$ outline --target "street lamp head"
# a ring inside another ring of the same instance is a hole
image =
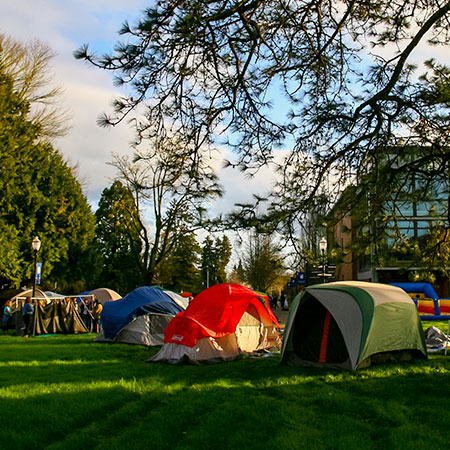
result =
[[[39,238],[36,236],[33,240],[31,244],[32,248],[35,252],[38,252],[41,246],[41,242]]]
[[[325,253],[327,249],[327,241],[325,237],[322,237],[319,243],[319,248],[321,252],[321,253]]]

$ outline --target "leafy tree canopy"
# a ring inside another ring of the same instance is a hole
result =
[[[214,240],[209,236],[205,238],[202,247],[202,255],[201,268],[203,283],[203,287],[205,288],[213,285],[227,282],[227,277],[226,268],[230,260],[232,251],[231,244],[227,236],[223,234],[222,238],[219,237]]]
[[[284,271],[280,249],[271,235],[265,234],[251,233],[244,249],[240,262],[243,279],[255,289],[260,291],[267,292],[270,288],[275,286],[275,281],[278,280]]]
[[[129,246],[137,244],[136,236],[139,240],[139,246],[132,250],[136,258],[135,269],[140,274],[141,284],[149,285],[153,283],[158,273],[157,267],[175,249],[183,234],[193,234],[197,229],[201,228],[208,202],[223,194],[216,177],[206,158],[192,151],[192,146],[183,142],[180,138],[172,137],[149,138],[147,149],[137,148],[133,159],[126,157],[116,157],[113,163],[118,170],[118,177],[133,197],[133,207],[127,203],[129,209],[133,211],[132,220],[121,223],[127,231]]]
[[[52,77],[50,62],[55,55],[48,45],[38,40],[25,44],[10,38],[0,33],[0,65],[2,72],[10,76],[13,84],[14,91],[19,98],[29,103],[30,107],[26,115],[29,121],[40,126],[39,140],[44,140],[64,135],[68,129],[69,114],[61,104],[62,88],[55,84]]]
[[[240,155],[240,164],[244,168],[265,163],[271,159],[271,153],[288,135],[293,137],[297,157],[312,154],[322,169],[312,186],[316,186],[335,162],[357,168],[368,149],[390,137],[402,119],[410,117],[409,130],[423,118],[423,111],[416,102],[420,99],[432,108],[434,100],[442,104],[438,80],[444,68],[436,62],[429,61],[430,72],[424,77],[430,84],[416,84],[412,77],[413,68],[409,63],[413,51],[420,43],[447,44],[450,30],[448,24],[450,4],[433,1],[295,1],[275,0],[266,2],[247,0],[239,1],[192,1],[156,2],[155,6],[147,9],[134,27],[125,23],[120,33],[127,38],[127,42],[118,44],[113,54],[100,56],[90,53],[86,45],[75,53],[78,58],[85,58],[101,68],[116,71],[117,83],[130,85],[136,95],[116,101],[116,114],[105,118],[106,122],[115,123],[148,98],[147,121],[139,123],[138,130],[157,132],[166,127],[166,120],[172,116],[175,126],[198,136],[208,136],[215,131],[230,131]],[[271,114],[271,108],[281,95],[290,107],[287,114]],[[427,87],[435,92],[433,100],[423,95]]]
[[[275,149],[286,145],[292,150],[284,162],[278,166],[280,181],[269,199],[254,198],[256,203],[265,202],[264,213],[255,217],[255,205],[241,205],[241,212],[232,216],[227,226],[257,225],[261,233],[278,229],[294,238],[306,214],[322,206],[324,198],[331,205],[350,182],[364,183],[374,164],[386,162],[386,147],[407,148],[413,146],[426,149],[420,157],[408,161],[399,150],[396,165],[391,165],[392,173],[412,173],[429,164],[448,174],[449,144],[449,71],[444,61],[429,60],[419,74],[413,64],[413,52],[420,45],[448,45],[450,37],[450,3],[435,1],[276,0],[254,1],[185,0],[176,2],[157,1],[153,7],[147,9],[134,26],[125,23],[120,32],[127,40],[116,45],[114,53],[100,56],[90,52],[87,45],[76,52],[76,57],[86,59],[98,67],[115,72],[117,83],[131,87],[133,95],[116,100],[114,113],[103,117],[103,124],[114,124],[122,120],[139,105],[146,104],[145,118],[136,123],[140,137],[177,131],[200,152],[206,144],[225,143],[233,147],[236,153],[236,161],[229,162],[245,171],[254,171],[262,165],[273,163]]]

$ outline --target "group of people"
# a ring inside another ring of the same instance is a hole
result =
[[[31,329],[30,326],[31,325],[34,312],[34,306],[31,297],[26,297],[25,302],[22,308],[22,315],[24,326],[24,337],[27,339]],[[3,334],[7,334],[7,330],[13,327],[13,316],[14,312],[11,300],[5,302],[3,310],[2,328]]]
[[[280,309],[284,310],[288,310],[289,306],[288,299],[284,291],[283,290],[278,298],[278,293],[274,293],[271,295],[269,295],[269,302],[271,309],[277,309],[279,304],[280,305]]]
[[[100,318],[103,307],[96,297],[86,299],[81,299],[78,305],[78,311],[82,319],[85,326],[89,332],[94,332],[99,333],[100,325]]]
[[[101,303],[94,297],[87,300],[81,299],[78,304],[75,298],[66,297],[65,302],[74,301],[77,307],[84,324],[89,332],[99,332],[100,324],[100,316],[103,308]],[[35,310],[35,306],[31,297],[26,297],[21,311],[23,320],[24,327],[23,330],[25,339],[26,337],[27,339],[32,329],[33,318]],[[13,307],[13,303],[11,300],[7,300],[4,305],[1,327],[3,334],[7,334],[8,330],[15,327],[13,316],[16,310]]]

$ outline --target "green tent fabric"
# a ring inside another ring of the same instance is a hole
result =
[[[35,313],[33,319],[33,335],[48,334],[61,334],[84,333],[88,332],[77,310],[75,302],[71,301],[67,302],[63,299],[53,299],[47,302],[43,301],[39,301],[35,308]]]
[[[419,316],[412,300],[403,290],[393,286],[383,284],[349,281],[309,286],[295,298],[291,306],[283,338],[282,355],[282,362],[294,365],[331,367],[349,369],[356,369],[365,367],[377,361],[385,361],[396,359],[426,358],[426,346]]]

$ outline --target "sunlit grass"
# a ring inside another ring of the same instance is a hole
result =
[[[434,354],[428,360],[405,364],[383,365],[353,372],[298,368],[281,365],[278,356],[260,359],[245,358],[238,361],[214,365],[190,366],[175,366],[145,362],[158,350],[137,346],[101,344],[92,341],[93,335],[28,338],[0,336],[0,448],[11,449],[199,449],[257,449],[266,448],[289,449],[360,449],[447,448],[450,437],[450,411],[446,404],[450,391],[450,355]]]

